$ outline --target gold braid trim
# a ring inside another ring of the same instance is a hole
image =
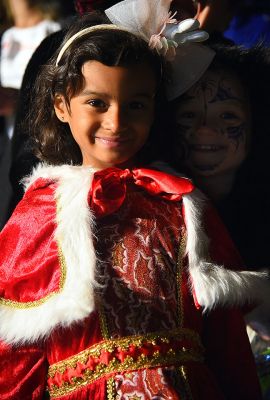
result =
[[[115,400],[115,385],[114,378],[109,378],[107,382],[107,400]]]
[[[53,398],[65,395],[92,383],[98,379],[106,376],[110,376],[115,373],[148,368],[182,364],[189,361],[198,362],[203,362],[203,348],[197,333],[188,329],[177,329],[169,332],[151,333],[144,336],[130,336],[122,338],[108,340],[97,344],[88,349],[83,351],[78,354],[58,363],[51,365],[48,372],[48,382],[50,397]],[[68,381],[64,381],[65,377],[60,377],[69,369],[68,373],[69,377]],[[108,355],[107,361],[97,358],[104,355]],[[176,343],[179,345],[176,349],[172,349]],[[122,359],[115,357],[120,354]],[[95,364],[90,364],[92,360]]]
[[[59,243],[57,243],[58,249],[58,256],[60,267],[60,277],[59,288],[49,294],[41,299],[33,301],[27,302],[21,302],[0,298],[0,304],[13,308],[21,309],[25,309],[39,306],[47,301],[52,297],[56,295],[62,291],[63,289],[66,278],[66,265],[64,255],[63,255],[61,247]]]
[[[99,304],[98,308],[99,312],[99,318],[101,330],[102,335],[103,339],[107,340],[111,337],[110,336],[108,325],[106,319],[105,312],[102,304]]]
[[[183,259],[185,251],[186,245],[186,234],[182,234],[184,235],[181,237],[178,251],[177,268],[177,277],[176,275],[177,283],[177,317],[178,327],[182,327],[184,323],[184,312],[182,291],[183,271]]]
[[[185,387],[185,388],[187,395],[187,399],[189,400],[193,400],[193,398],[190,387],[188,380],[186,370],[185,372],[185,367],[182,365],[180,368],[180,373],[182,377]]]

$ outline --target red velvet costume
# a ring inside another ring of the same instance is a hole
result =
[[[77,167],[58,167],[36,173],[27,192],[0,236],[1,256],[0,293],[1,338],[0,353],[0,399],[42,399],[46,389],[52,398],[74,399],[141,399],[255,400],[261,398],[254,363],[240,312],[233,307],[217,308],[204,314],[196,299],[193,280],[186,251],[187,241],[187,210],[183,209],[182,196],[193,191],[191,182],[157,173],[162,187],[150,178],[132,177],[128,171],[124,178],[128,183],[123,185],[113,172],[103,185],[98,176],[94,187],[89,191],[93,174],[89,169]],[[238,255],[215,215],[211,211],[207,231],[212,240],[209,251],[214,261],[230,267],[240,265]],[[54,170],[61,170],[60,179],[49,175]],[[93,224],[87,201],[97,218]],[[96,254],[96,260],[89,262],[91,254]],[[77,198],[84,187],[82,200]]]

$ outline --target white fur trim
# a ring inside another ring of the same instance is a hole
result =
[[[87,198],[94,170],[88,167],[75,167],[67,166],[53,167],[39,166],[25,182],[26,188],[39,177],[52,179],[60,182],[55,194],[58,205],[56,239],[60,245],[65,258],[66,268],[66,278],[63,290],[50,298],[39,306],[31,308],[17,309],[0,305],[0,337],[7,342],[11,343],[30,342],[46,337],[56,326],[67,326],[76,321],[84,319],[94,308],[95,267],[96,259],[92,238],[93,219],[87,203]]]
[[[241,305],[247,302],[258,301],[262,301],[269,285],[267,279],[268,274],[266,272],[240,271],[240,272],[224,268],[222,265],[217,265],[209,262],[208,250],[209,240],[202,226],[202,211],[204,207],[205,197],[197,190],[189,194],[183,196],[183,200],[185,212],[185,219],[187,230],[187,251],[189,263],[189,269],[192,288],[195,292],[197,300],[200,305],[205,311],[211,309],[217,305]]]
[[[48,336],[52,330],[58,326],[68,326],[87,317],[95,308],[94,299],[94,289],[97,284],[95,280],[95,274],[96,258],[92,239],[93,217],[88,206],[87,199],[88,193],[95,169],[88,167],[61,166],[57,167],[44,166],[40,165],[24,182],[26,189],[39,177],[54,180],[59,183],[55,194],[58,204],[56,239],[61,246],[66,262],[66,279],[63,290],[39,306],[31,308],[17,309],[2,305],[0,307],[0,337],[7,342],[12,343],[32,342]],[[187,234],[187,251],[189,262],[189,270],[192,288],[195,292],[198,301],[204,310],[209,310],[218,304],[226,304],[230,305],[242,304],[248,300],[261,299],[268,283],[265,278],[265,273],[243,271],[239,272],[228,270],[218,265],[213,264],[208,261],[208,246],[209,240],[203,229],[202,222],[202,211],[205,199],[197,189],[193,193],[183,196]]]

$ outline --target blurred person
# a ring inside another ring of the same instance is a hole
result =
[[[43,39],[51,33],[60,29],[60,24],[54,20],[58,18],[59,9],[56,2],[48,2],[28,0],[6,0],[4,4],[6,8],[6,13],[10,16],[11,22],[11,26],[3,32],[1,39],[0,70],[0,115],[2,119],[0,138],[1,145],[0,162],[0,230],[3,225],[7,217],[8,209],[11,193],[11,189],[8,176],[10,164],[11,139],[13,134],[14,122],[16,112],[18,95],[21,85],[23,76],[26,66],[34,51]]]
[[[210,34],[219,32],[221,35],[229,25],[231,20],[239,6],[240,0],[173,0],[172,7],[173,10],[181,10],[181,8],[185,10],[185,18],[189,17],[198,19],[201,28],[206,30]]]
[[[0,72],[1,86],[1,114],[11,118],[14,114],[16,95],[21,86],[22,79],[26,66],[34,51],[40,43],[46,36],[55,31],[60,29],[60,24],[52,19],[58,19],[56,3],[32,1],[33,0],[6,0],[6,5],[12,18],[13,25],[4,32],[2,37],[1,44]],[[10,137],[13,134],[9,132]]]

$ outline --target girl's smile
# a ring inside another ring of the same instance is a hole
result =
[[[175,116],[177,123],[176,149],[185,146],[186,150],[186,155],[185,164],[194,176],[218,176],[229,173],[233,175],[246,156],[247,152],[250,127],[249,106],[249,100],[239,78],[230,71],[224,70],[208,70],[204,75],[199,82],[194,85],[183,97],[182,101],[176,105]]]
[[[119,137],[117,136],[113,137],[109,137],[95,136],[95,142],[100,142],[100,144],[106,147],[112,148],[121,146],[129,142],[130,140],[130,139],[123,137]]]
[[[107,66],[97,61],[87,61],[82,68],[85,84],[81,91],[70,99],[70,105],[66,104],[63,96],[57,95],[55,99],[55,110],[59,119],[69,124],[72,134],[82,153],[83,163],[101,169],[117,165],[122,166],[132,163],[136,154],[143,146],[147,140],[154,116],[154,109],[156,82],[152,69],[146,64],[140,64],[130,67],[114,67]]]

